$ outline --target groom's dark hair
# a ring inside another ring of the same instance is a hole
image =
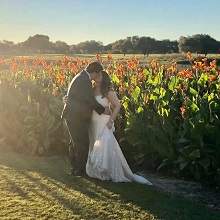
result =
[[[86,71],[90,73],[90,74],[95,72],[99,72],[103,70],[103,67],[100,62],[96,61],[92,62],[89,64],[88,65],[86,68]]]

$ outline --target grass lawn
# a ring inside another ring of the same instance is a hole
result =
[[[150,219],[177,220],[188,220],[192,219],[205,220],[216,220],[220,219],[220,213],[207,209],[202,205],[176,196],[163,193],[153,187],[132,183],[119,183],[103,182],[88,178],[72,177],[67,174],[69,169],[68,162],[63,158],[59,157],[41,158],[31,157],[9,152],[4,152],[0,151],[0,219],[57,219],[61,220],[66,219],[125,219],[142,219],[146,220]]]

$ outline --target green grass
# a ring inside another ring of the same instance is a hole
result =
[[[66,219],[142,219],[184,220],[196,219],[201,220],[208,220],[220,219],[220,213],[209,210],[202,205],[176,196],[163,193],[153,187],[132,183],[119,183],[103,182],[88,178],[72,177],[67,174],[69,168],[68,163],[64,158],[59,157],[41,158],[26,156],[9,152],[4,152],[0,151],[0,219],[57,219],[61,220]]]

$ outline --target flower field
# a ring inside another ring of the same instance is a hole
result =
[[[220,120],[220,72],[215,60],[210,61],[206,58],[194,57],[189,52],[186,56],[190,63],[188,69],[178,68],[176,63],[162,64],[153,58],[148,62],[141,62],[139,58],[133,57],[126,59],[116,59],[110,54],[105,57],[97,55],[95,59],[100,60],[110,74],[116,90],[123,104],[123,108],[116,124],[117,129],[116,135],[129,161],[146,169],[159,170],[177,176],[181,176],[220,185]],[[44,58],[18,57],[7,59],[0,58],[0,147],[11,148],[16,151],[39,155],[55,153],[63,153],[67,152],[68,138],[63,122],[59,118],[63,106],[62,99],[72,78],[94,58],[75,58],[65,56],[61,59],[50,61]]]

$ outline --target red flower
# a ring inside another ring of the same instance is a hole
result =
[[[186,111],[186,107],[185,106],[181,106],[180,109],[180,111],[182,118],[185,118]]]

